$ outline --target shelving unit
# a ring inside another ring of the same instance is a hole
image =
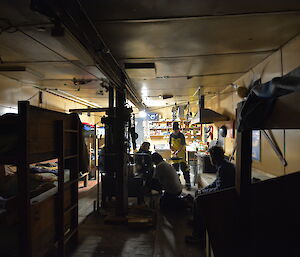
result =
[[[156,139],[160,138],[169,137],[169,136],[172,132],[173,128],[172,127],[173,121],[149,121],[149,132],[150,138],[156,138]],[[200,125],[190,127],[190,122],[186,121],[178,121],[180,125],[181,131],[183,131],[187,139],[200,138],[201,138],[202,133],[202,126]]]

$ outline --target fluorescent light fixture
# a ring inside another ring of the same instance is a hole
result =
[[[156,77],[156,74],[155,63],[124,63],[125,69],[129,77],[134,78],[148,79],[152,79]]]
[[[1,107],[0,115],[2,115],[8,113],[18,113],[18,108],[16,107]]]
[[[0,66],[0,71],[3,72],[13,72],[22,71],[26,71],[26,67],[24,66]]]
[[[18,75],[20,74],[24,74],[23,75],[20,79],[21,81],[25,81],[27,80],[23,78],[25,77],[28,78],[28,74],[41,79],[44,77],[43,74],[42,74],[27,67],[23,66],[18,66],[4,65],[0,65],[0,72],[7,72],[11,73],[11,77],[18,79]],[[30,78],[29,76],[29,80],[30,82]],[[26,75],[27,73],[27,77]],[[14,74],[16,75],[13,75]]]
[[[58,92],[68,96],[68,97],[73,98],[85,104],[86,105],[87,105],[94,108],[101,108],[101,106],[95,103],[90,102],[84,99],[71,94],[59,89],[56,89]]]
[[[43,88],[35,86],[40,90],[42,90],[55,95],[72,101],[91,108],[101,108],[101,106],[95,103],[90,102],[86,100],[71,94],[59,89],[57,89]]]
[[[144,118],[146,118],[147,114],[146,111],[143,110],[139,112],[139,117]]]

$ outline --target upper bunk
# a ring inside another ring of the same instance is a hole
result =
[[[238,131],[253,130],[284,129],[300,129],[300,119],[298,118],[300,115],[300,67],[281,77],[277,77],[266,83],[262,84],[258,81],[251,85],[252,89],[249,94],[246,100],[238,104]]]
[[[59,121],[63,121],[64,139],[65,153],[70,155],[72,154],[72,150],[77,142],[76,138],[80,132],[80,121],[77,114],[68,114],[50,110],[30,105],[28,101],[20,101],[18,104],[18,114],[4,115],[0,117],[0,139],[1,143],[0,156],[0,164],[12,164],[17,165],[25,160],[27,164],[39,162],[58,158],[60,140]]]
[[[292,93],[278,97],[274,102],[271,109],[262,122],[258,123],[252,123],[254,124],[247,123],[247,129],[252,130],[257,130],[280,129],[300,129],[300,90]],[[262,115],[257,110],[257,116]]]
[[[300,91],[296,91],[298,92],[291,93],[287,95],[282,96],[277,99],[273,107],[272,111],[265,121],[265,122],[261,127],[257,128],[253,127],[253,129],[300,129]]]

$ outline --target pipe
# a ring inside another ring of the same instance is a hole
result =
[[[97,104],[90,102],[81,98],[71,94],[59,89],[53,89],[54,90],[55,90],[70,97],[80,101],[86,104],[91,107],[100,108],[101,108],[101,106]],[[48,89],[51,90],[52,90],[52,89]]]
[[[73,99],[70,97],[63,95],[62,95],[57,92],[53,92],[53,91],[46,88],[41,88],[36,86],[34,87],[40,90],[44,91],[50,94],[52,94],[56,96],[61,97],[70,101],[72,101],[78,104],[84,105],[88,107],[91,107],[91,105],[87,105],[89,104],[83,102],[79,100]]]

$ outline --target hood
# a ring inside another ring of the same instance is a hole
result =
[[[224,121],[228,120],[228,117],[225,116],[210,109],[204,108],[204,95],[201,95],[199,101],[199,109],[197,113],[193,119],[192,120],[192,124],[206,124],[213,123],[219,121]]]

